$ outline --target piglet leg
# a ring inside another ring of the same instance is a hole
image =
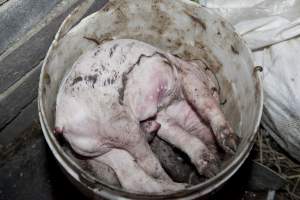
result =
[[[197,116],[197,115],[186,101],[178,101],[180,102],[175,102],[167,108],[166,107],[166,112],[172,119],[176,121],[177,124],[190,134],[198,138],[208,147],[211,152],[213,152],[217,159],[218,155],[215,138],[210,128],[204,123],[202,119]],[[177,114],[180,113],[180,115]]]
[[[143,193],[159,193],[171,191],[176,191],[182,189],[184,189],[184,185],[156,179],[150,176],[135,162],[135,160],[127,151],[119,149],[113,149],[105,154],[96,158],[96,162],[102,162],[110,166],[114,170],[117,175],[119,181],[123,188],[132,192]]]
[[[154,178],[159,179],[165,181],[173,182],[162,167],[158,159],[154,154],[151,149],[149,145],[144,137],[141,137],[139,141],[136,142],[126,146],[125,148],[136,160],[139,165],[143,168],[146,173]]]
[[[227,152],[232,154],[236,151],[237,147],[237,137],[229,124],[226,120],[224,115],[221,110],[217,101],[211,94],[209,89],[205,83],[205,80],[202,80],[198,77],[201,77],[201,72],[192,65],[188,65],[182,62],[182,76],[181,76],[183,92],[184,96],[197,113],[205,122],[209,124],[212,129],[215,136],[219,145]]]
[[[157,134],[161,138],[166,141],[180,149],[188,155],[200,174],[210,177],[214,176],[218,171],[218,161],[214,155],[200,139],[192,135],[187,132],[180,126],[176,122],[176,121],[166,114],[165,111],[161,111],[157,116],[157,120],[161,125],[161,126]]]

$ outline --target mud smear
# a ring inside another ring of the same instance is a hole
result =
[[[76,77],[71,84],[71,86],[73,86],[77,83],[83,80],[84,79],[80,76],[78,77]]]
[[[219,77],[221,92],[220,99],[221,101],[226,100],[226,103],[223,105],[221,107],[225,115],[226,120],[228,121],[234,130],[235,132],[239,130],[240,126],[239,122],[241,121],[241,112],[239,106],[238,101],[235,95],[233,90],[232,83],[225,79],[226,78]]]
[[[204,31],[205,29],[206,31],[206,27],[207,28],[205,23],[198,17],[195,16],[191,14],[186,11],[185,10],[186,15],[188,15],[195,23],[200,25]]]

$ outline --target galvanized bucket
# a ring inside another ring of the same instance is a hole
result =
[[[263,98],[261,79],[256,71],[252,61],[251,54],[244,41],[234,32],[234,28],[222,18],[206,8],[187,0],[150,0],[146,1],[126,0],[111,0],[99,11],[85,18],[78,24],[72,28],[84,14],[94,1],[86,0],[67,17],[61,26],[48,52],[41,71],[38,100],[40,120],[45,138],[52,152],[64,171],[75,185],[86,194],[93,198],[124,199],[194,199],[206,195],[220,187],[236,172],[246,159],[252,147],[254,138],[260,122],[262,112]],[[221,98],[226,102],[222,107],[226,117],[233,126],[235,131],[242,139],[235,156],[228,161],[217,175],[199,184],[178,192],[158,195],[143,195],[130,193],[96,178],[78,164],[74,158],[63,149],[53,134],[56,96],[61,81],[72,65],[81,54],[94,47],[99,43],[116,38],[130,38],[143,41],[188,60],[203,58],[209,65],[217,76],[221,90]]]

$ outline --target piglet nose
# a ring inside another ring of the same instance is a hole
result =
[[[63,133],[63,128],[57,127],[55,127],[53,131],[55,135],[58,135]]]

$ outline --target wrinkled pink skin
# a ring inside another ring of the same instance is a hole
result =
[[[210,76],[206,73],[204,65],[184,61],[142,42],[133,40],[121,39],[105,43],[86,53],[78,59],[62,83],[57,98],[55,127],[57,132],[61,132],[76,153],[89,157],[99,162],[103,162],[112,167],[117,175],[122,187],[130,191],[144,193],[156,193],[183,189],[185,184],[175,183],[166,173],[150,148],[146,138],[147,134],[156,131],[158,136],[177,147],[188,155],[200,174],[210,177],[216,174],[218,167],[218,160],[216,144],[227,152],[232,153],[236,150],[236,142],[234,133],[219,107],[218,96],[214,89],[215,85]]]

